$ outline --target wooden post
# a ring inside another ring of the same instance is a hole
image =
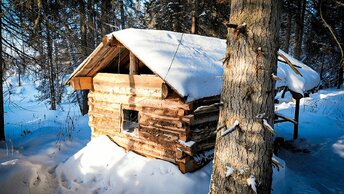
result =
[[[298,132],[299,118],[299,114],[300,102],[300,98],[296,98],[296,105],[295,112],[295,116],[294,121],[295,119],[296,123],[294,123],[294,131],[293,138],[295,141],[298,137]]]
[[[138,64],[139,62],[136,56],[131,52],[130,53],[130,60],[129,71],[129,75],[138,75],[139,71],[139,64]]]

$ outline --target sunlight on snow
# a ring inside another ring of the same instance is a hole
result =
[[[333,148],[335,153],[337,154],[342,158],[344,158],[344,136],[342,136],[341,139],[339,139],[336,143],[332,145]]]

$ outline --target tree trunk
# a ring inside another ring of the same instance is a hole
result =
[[[294,55],[295,58],[299,59],[301,58],[302,46],[302,40],[304,28],[303,28],[305,9],[306,5],[306,1],[304,0],[297,0],[297,12],[295,20],[296,26],[295,35],[296,40],[295,44]]]
[[[193,0],[193,1],[192,5],[193,3],[192,19],[191,33],[194,34],[198,34],[198,0]]]
[[[52,110],[56,110],[56,99],[55,86],[54,82],[55,80],[55,74],[53,64],[53,59],[52,52],[53,48],[52,41],[51,32],[49,26],[48,21],[46,21],[45,24],[47,36],[47,49],[48,65],[49,81],[50,99],[50,109]]]
[[[85,58],[89,55],[88,51],[87,36],[87,27],[86,29],[87,24],[85,12],[85,5],[83,0],[79,0],[79,8],[80,22],[81,44],[83,57]],[[87,96],[89,91],[88,90],[84,90],[82,91],[78,91],[77,94],[78,102],[81,113],[84,115],[88,113],[88,98]],[[103,25],[102,23],[102,29],[103,27],[104,23]]]
[[[121,29],[125,29],[125,21],[126,21],[125,17],[124,8],[124,4],[123,0],[120,0],[119,3],[120,7],[121,21]]]
[[[286,2],[288,3],[287,17],[286,26],[285,37],[285,41],[282,49],[286,52],[288,53],[289,51],[290,40],[291,30],[291,21],[292,17],[291,10],[292,12],[291,7],[292,7],[290,1]]]
[[[104,0],[106,1],[101,1],[101,29],[102,35],[104,35],[110,32],[109,23],[109,16],[111,9],[111,3],[112,2]]]
[[[2,17],[3,13],[1,8],[0,11],[0,83],[1,81],[0,86],[0,141],[4,141],[5,139],[5,134],[4,117],[4,106],[3,89],[3,67],[4,65],[2,55]],[[0,0],[0,5],[2,8],[2,0]]]
[[[96,28],[94,23],[95,21],[95,15],[94,4],[94,0],[89,0],[87,3],[87,10],[89,14],[88,17],[87,21],[88,25],[87,25],[89,33],[88,40],[90,49],[91,48],[95,48],[96,46],[95,42],[98,42],[96,41],[97,33]],[[101,35],[100,37],[102,37]]]
[[[228,126],[217,133],[215,149],[213,171],[210,189],[210,193],[255,193],[252,187],[248,186],[249,177],[254,176],[257,187],[257,193],[262,193],[266,194],[271,192],[272,172],[271,160],[273,151],[272,134],[263,123],[263,119],[257,118],[259,114],[262,114],[268,123],[273,127],[274,109],[274,82],[271,75],[276,72],[277,65],[278,35],[278,1],[270,0],[258,0],[254,1],[244,0],[231,0],[230,24],[244,24],[235,29],[228,29],[227,42],[226,59],[224,65],[224,79],[221,100],[224,104],[220,112],[220,116],[218,126]],[[231,133],[222,137],[223,131],[227,128],[231,128],[236,121],[240,122],[237,128]],[[226,176],[228,167],[234,169],[233,173],[229,176]]]
[[[343,83],[343,71],[344,63],[343,59],[342,59],[339,65],[339,68],[337,74],[337,82],[336,86],[337,84],[337,89],[340,89],[342,87]]]
[[[85,5],[83,0],[79,0],[79,6],[80,24],[80,32],[81,40],[80,38],[81,43],[81,47],[82,55],[84,56],[88,56],[87,33],[86,34],[87,29],[86,20],[85,9]]]

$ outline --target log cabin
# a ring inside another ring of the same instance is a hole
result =
[[[223,68],[221,60],[224,56],[226,48],[225,40],[197,35],[155,30],[127,29],[109,34],[103,37],[102,41],[94,51],[79,65],[66,82],[75,90],[89,90],[88,98],[89,110],[89,124],[92,130],[92,137],[100,135],[106,135],[114,142],[125,149],[138,153],[145,156],[165,160],[177,164],[182,173],[194,171],[212,160],[219,110],[221,105],[220,98],[222,84]],[[316,74],[312,69],[298,61],[293,60],[290,56],[282,51],[279,51],[280,60],[277,74],[280,78],[278,88],[287,88],[295,93],[306,92],[317,86],[317,75],[312,79],[304,75],[300,80],[291,78],[290,74]]]

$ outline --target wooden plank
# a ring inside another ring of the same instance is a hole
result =
[[[129,71],[129,75],[138,75],[139,73],[139,62],[138,58],[133,54],[135,53],[130,52],[130,60]]]
[[[73,90],[91,90],[93,89],[92,78],[93,77],[73,77],[70,81],[70,86],[71,86]]]
[[[95,63],[95,65],[89,69],[86,70],[86,69],[83,71],[87,72],[87,76],[92,76],[96,75],[97,72],[101,69],[107,66],[114,58],[120,51],[121,48],[119,47],[109,47],[108,51],[102,56],[99,57]]]
[[[294,65],[292,62],[291,64],[291,62],[287,57],[282,54],[283,53],[278,52],[278,56],[279,56],[284,60],[286,64],[290,66],[290,67],[294,72],[302,77],[303,77],[302,75]]]
[[[104,55],[105,57],[109,52],[114,50],[113,47],[103,46],[102,42],[101,45],[100,43],[101,47],[99,51],[95,53],[93,51],[92,54],[85,60],[88,60],[82,63],[81,68],[77,74],[78,77],[86,76],[90,76],[93,77],[94,75],[88,73],[91,71],[98,65],[99,65],[100,61],[104,59]],[[83,63],[85,62],[85,64]]]
[[[124,86],[134,88],[140,87],[149,88],[154,88],[161,89],[163,83],[164,83],[162,79],[157,76],[153,75],[131,75],[123,74],[103,73],[96,73],[98,74],[94,76],[93,81],[101,83],[106,82],[118,86]]]

